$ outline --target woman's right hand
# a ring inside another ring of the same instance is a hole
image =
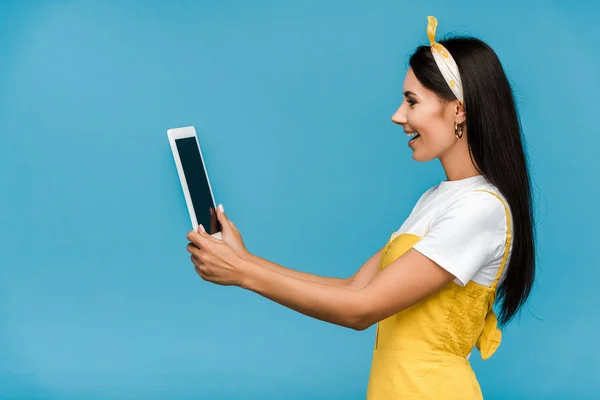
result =
[[[232,221],[229,220],[225,213],[222,205],[218,205],[216,213],[216,216],[222,227],[221,234],[221,239],[231,247],[239,254],[243,256],[250,256],[251,254],[247,249],[244,243],[240,232]],[[211,213],[215,213],[215,209],[211,209]]]

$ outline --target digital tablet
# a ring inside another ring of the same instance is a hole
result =
[[[216,204],[205,164],[195,128],[191,126],[178,128],[168,129],[167,133],[174,158],[193,229],[197,231],[201,223],[207,232],[215,238],[221,239],[221,225],[217,218],[216,211]]]

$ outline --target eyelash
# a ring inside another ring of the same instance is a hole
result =
[[[409,104],[411,108],[416,104],[416,101],[409,99],[407,99],[407,101]]]

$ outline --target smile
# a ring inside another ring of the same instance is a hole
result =
[[[414,143],[416,139],[420,137],[420,134],[416,132],[405,132],[407,136],[411,138],[408,143],[409,147],[412,143]]]

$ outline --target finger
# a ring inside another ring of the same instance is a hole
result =
[[[206,233],[203,226],[199,225],[198,231],[191,231],[188,235],[188,239],[192,243],[198,247],[202,249],[211,249],[213,245],[211,239],[214,239]]]
[[[201,265],[208,265],[206,266],[216,265],[218,265],[214,263],[218,263],[219,259],[219,257],[209,252],[200,249],[200,250],[196,251],[193,255],[198,263]]]
[[[214,274],[210,273],[210,269],[205,265],[203,264],[197,264],[195,268],[205,276],[210,276]]]
[[[227,225],[229,225],[232,229],[237,231],[238,229],[234,223],[228,218],[227,213],[226,215],[223,208],[223,211],[218,211],[216,216],[220,219],[219,220],[224,228],[225,229],[227,229]],[[222,205],[219,206],[222,207]]]
[[[196,246],[196,245],[192,243],[188,243],[187,247],[186,245],[186,250],[191,254],[194,256],[196,256],[200,253],[201,249]]]
[[[196,273],[204,280],[209,280],[210,275],[208,275],[205,269],[201,266],[196,265],[195,268]]]
[[[202,273],[207,276],[211,276],[215,274],[212,271],[210,265],[201,258],[203,257],[194,256],[189,257],[197,270],[202,272]]]
[[[218,217],[214,211],[214,210],[211,206],[210,225],[210,232],[215,232],[217,231],[218,221]]]
[[[191,230],[191,232],[190,230],[186,236],[187,239],[191,242],[192,242],[192,235],[197,231]]]
[[[191,255],[190,258],[193,264],[198,267],[204,265],[204,264],[200,258],[199,256],[195,255]]]
[[[221,240],[215,238],[210,235],[202,229],[204,228],[200,224],[198,232],[192,233],[190,235],[190,239],[192,243],[199,247],[204,253],[210,253],[210,255],[216,255],[217,258],[212,257],[211,262],[216,262],[216,260],[222,258],[225,254],[225,256],[230,255],[227,251],[232,251],[229,245],[227,245]],[[201,254],[200,259],[204,261],[203,257],[205,257],[209,254]]]
[[[231,225],[229,220],[227,216],[224,211],[224,207],[221,203],[217,208],[217,217],[219,221],[224,229],[228,229]]]

